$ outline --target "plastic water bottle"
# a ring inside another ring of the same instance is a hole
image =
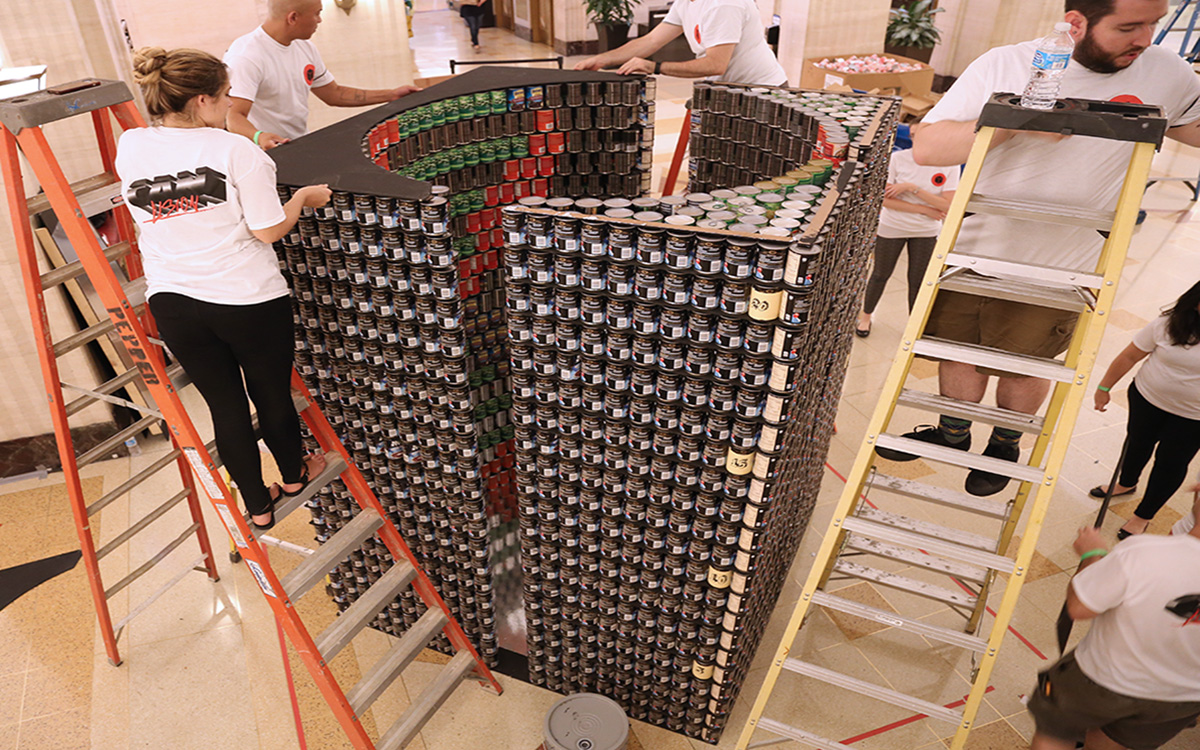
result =
[[[142,449],[136,438],[137,437],[132,437],[125,441],[125,445],[128,450],[128,454],[132,457],[140,456],[142,453]]]
[[[1030,78],[1021,100],[1021,107],[1048,110],[1053,109],[1058,98],[1062,81],[1072,56],[1075,42],[1070,35],[1071,24],[1059,21],[1054,28],[1054,32],[1040,40],[1032,61]]]

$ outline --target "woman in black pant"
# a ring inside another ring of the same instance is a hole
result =
[[[1153,454],[1154,462],[1144,495],[1133,516],[1118,533],[1119,539],[1144,532],[1156,513],[1179,488],[1186,478],[1189,464],[1200,449],[1200,282],[1181,296],[1172,307],[1135,335],[1132,342],[1113,362],[1099,383],[1095,395],[1095,409],[1104,412],[1110,400],[1110,390],[1139,360],[1146,359],[1129,390],[1128,448],[1113,496],[1134,493],[1141,473]],[[1094,497],[1103,498],[1107,489],[1102,484],[1089,492]]]
[[[325,466],[322,456],[304,457],[299,421],[289,393],[294,341],[290,294],[271,244],[292,229],[304,208],[325,205],[331,193],[325,185],[304,187],[282,206],[276,188],[274,162],[250,140],[223,130],[230,104],[228,74],[223,63],[205,51],[143,48],[134,55],[135,75],[155,124],[123,133],[115,162],[132,216],[138,222],[149,304],[163,340],[202,394],[211,411],[219,454],[240,490],[254,526],[263,531],[274,524],[274,503],[281,495],[294,496]],[[285,484],[265,487],[246,392],[257,408],[262,436],[278,464]]]

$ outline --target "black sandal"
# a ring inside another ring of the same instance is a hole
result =
[[[274,514],[275,506],[280,497],[276,495],[271,495],[271,489],[277,486],[282,494],[282,487],[277,484],[273,484],[266,488],[270,499],[269,512],[271,517],[269,522],[265,525],[261,525],[253,521],[253,516],[249,514],[247,516],[252,529],[262,532],[268,531],[274,527],[275,523],[275,518]]]
[[[297,490],[293,492],[289,492],[280,485],[280,490],[285,497],[293,498],[303,493],[308,486],[311,480],[309,473],[309,466],[306,459],[303,465],[302,474],[299,480],[301,487]]]

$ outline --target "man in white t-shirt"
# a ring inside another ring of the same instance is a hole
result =
[[[309,41],[321,23],[321,0],[270,0],[267,20],[259,28],[233,41],[223,59],[230,69],[232,106],[227,121],[227,129],[250,138],[265,150],[307,133],[308,97],[310,91],[328,105],[351,107],[383,103],[394,100],[421,89],[410,84],[387,90],[365,90],[338,84],[323,62],[315,46]]]
[[[1086,735],[1087,750],[1150,750],[1161,746],[1200,718],[1200,529],[1194,526],[1187,534],[1169,536],[1139,535],[1121,542],[1109,553],[1098,528],[1082,528],[1073,547],[1081,557],[1080,569],[1068,587],[1067,610],[1073,620],[1091,620],[1091,628],[1078,647],[1041,675],[1028,706],[1037,726],[1031,750],[1073,750]],[[1200,515],[1199,499],[1192,508],[1193,520]]]
[[[702,78],[768,86],[786,86],[787,76],[767,44],[759,11],[753,0],[675,0],[664,20],[646,35],[613,50],[586,59],[575,65],[575,70],[599,70],[616,67],[619,74],[660,74],[684,78]],[[681,62],[651,62],[647,58],[683,33],[697,59]]]
[[[1062,83],[1060,96],[1151,104],[1162,107],[1170,125],[1169,136],[1190,145],[1200,145],[1200,81],[1189,65],[1170,50],[1152,44],[1155,27],[1168,10],[1168,0],[1066,0],[1066,18],[1077,46]],[[1113,210],[1134,144],[1096,138],[999,131],[975,191],[990,198]],[[977,117],[994,92],[1021,92],[1027,83],[1036,41],[992,49],[973,62],[913,133],[916,163],[947,166],[965,162],[974,141]],[[1068,348],[1077,318],[1076,314],[964,294],[941,292],[931,314],[926,335],[1038,357],[1054,358]],[[1095,230],[977,214],[964,220],[956,251],[1013,261],[1094,271],[1103,239]],[[995,397],[1000,408],[1036,414],[1049,391],[1049,381],[944,360],[938,367],[941,395],[975,404],[982,400],[990,375],[999,375]],[[906,437],[965,450],[970,449],[970,421],[942,416],[939,425],[906,433]],[[1015,462],[1020,458],[1019,431],[995,427],[983,455]],[[982,497],[1000,492],[1010,480],[1000,475],[973,469],[967,477],[966,491]],[[881,449],[878,455],[895,460],[914,460],[914,455]]]

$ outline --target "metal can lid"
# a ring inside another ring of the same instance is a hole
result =
[[[633,218],[640,221],[651,222],[662,222],[664,218],[663,214],[656,211],[641,211],[633,214]]]

